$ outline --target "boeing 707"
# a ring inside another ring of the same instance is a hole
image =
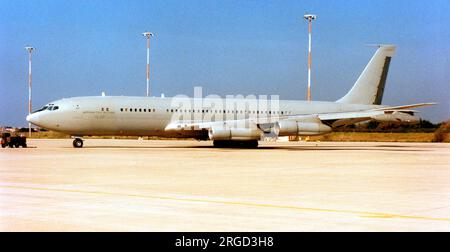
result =
[[[306,136],[326,134],[341,126],[369,120],[384,121],[409,124],[419,122],[420,118],[416,116],[414,108],[431,105],[435,103],[424,103],[400,106],[391,106],[381,105],[390,62],[397,48],[393,45],[379,45],[377,50],[349,92],[339,100],[333,102],[325,101],[308,101],[280,100],[267,102],[254,99],[242,98],[224,101],[216,98],[156,97],[99,96],[91,97],[77,97],[61,99],[50,103],[27,116],[27,121],[46,129],[71,135],[74,139],[73,146],[79,148],[83,146],[83,136],[153,136],[177,138],[193,138],[201,140],[213,140],[214,146],[220,147],[238,144],[245,146],[257,147],[259,140],[266,135],[277,136]]]

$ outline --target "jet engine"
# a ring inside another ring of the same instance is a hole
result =
[[[294,121],[284,120],[278,122],[279,132],[278,136],[300,135],[304,135],[308,136],[325,134],[331,132],[332,128],[324,124],[319,120],[301,122],[303,121]]]
[[[214,128],[214,127],[209,130],[208,134],[210,139],[213,140],[229,140],[240,141],[255,140],[259,140],[261,137],[262,132],[258,129],[242,128]]]
[[[415,124],[420,122],[420,118],[416,116],[403,112],[399,112],[395,111],[391,113],[387,113],[379,115],[373,116],[372,119],[373,119],[380,122],[402,123],[403,124]]]

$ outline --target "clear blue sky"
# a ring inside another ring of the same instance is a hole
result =
[[[193,95],[193,86],[203,86],[206,94],[228,95],[233,94],[278,94],[283,99],[302,99],[306,98],[307,24],[301,17],[308,11],[318,15],[313,27],[313,100],[337,100],[349,90],[375,50],[364,45],[370,43],[393,43],[398,45],[397,53],[391,64],[383,104],[397,105],[431,101],[440,102],[438,106],[422,109],[421,116],[436,123],[450,118],[450,0],[412,1],[379,0],[375,1],[278,1],[250,0],[221,1],[203,0],[126,1],[80,0],[71,1],[29,0],[0,0],[0,125],[26,126],[28,88],[27,83],[27,54],[23,46],[30,44],[37,48],[33,58],[33,109],[63,97],[100,95],[103,90],[109,95],[145,95],[145,79],[146,43],[140,32],[148,30],[157,34],[152,40],[151,56],[152,94],[171,96],[178,94]]]

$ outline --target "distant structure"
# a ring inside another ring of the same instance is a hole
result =
[[[311,101],[311,61],[312,63],[311,54],[311,50],[312,32],[312,20],[315,20],[317,15],[307,14],[303,16],[308,22],[308,31],[309,37],[308,56],[308,81],[307,100],[310,101]]]
[[[34,47],[28,46],[24,48],[28,51],[29,57],[29,65],[28,69],[29,71],[28,78],[29,90],[28,109],[29,114],[31,114],[32,110],[32,53],[35,49]],[[31,123],[29,123],[29,137],[31,137]]]
[[[141,34],[147,38],[147,62],[146,75],[147,87],[146,96],[148,97],[150,94],[149,84],[150,74],[150,66],[149,62],[150,52],[150,37],[154,36],[154,34],[150,32],[145,32]]]

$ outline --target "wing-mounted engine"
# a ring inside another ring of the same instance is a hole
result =
[[[309,136],[314,135],[319,135],[328,133],[332,131],[331,127],[322,123],[322,121],[317,117],[308,117],[310,118],[305,118],[298,120],[282,120],[278,122],[278,136],[303,135]]]
[[[208,134],[210,139],[213,140],[226,140],[239,141],[258,140],[261,138],[261,134],[263,133],[260,129],[256,128],[237,128],[217,127],[213,127],[209,130]]]
[[[416,116],[414,116],[414,111],[385,111],[385,113],[383,114],[377,115],[372,117],[372,119],[377,121],[380,122],[386,122],[402,124],[415,124],[420,122],[420,118]]]

